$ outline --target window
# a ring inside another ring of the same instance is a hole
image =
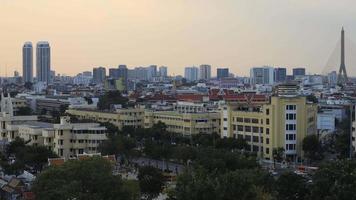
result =
[[[253,145],[253,152],[258,152],[259,150],[259,146]]]
[[[286,150],[296,150],[296,145],[294,144],[286,144]]]
[[[257,136],[253,136],[253,142],[259,142],[259,137]]]
[[[243,126],[242,125],[238,125],[237,127],[238,131],[243,131]]]
[[[269,148],[264,149],[266,150],[266,154],[269,154]]]
[[[286,124],[286,130],[292,130],[292,131],[296,130],[296,124]]]
[[[238,122],[243,122],[243,118],[239,117],[237,117],[236,120]]]
[[[269,125],[269,119],[267,117],[266,122],[266,124]]]
[[[296,110],[296,105],[286,105],[286,110]]]
[[[269,115],[269,109],[266,109],[266,115]]]
[[[251,126],[245,126],[245,132],[251,132]]]
[[[224,127],[224,130],[227,130],[227,127]]]
[[[269,138],[266,138],[266,144],[269,144],[269,140],[270,142]]]
[[[270,128],[266,128],[266,133],[268,136],[270,132],[269,129]]]
[[[246,123],[250,123],[251,121],[251,119],[249,118],[244,118],[244,122]]]
[[[264,128],[260,127],[260,133],[263,133],[263,129]]]
[[[286,134],[286,140],[296,140],[296,134]]]
[[[286,116],[286,120],[296,120],[296,114],[294,113],[287,113]]]
[[[245,139],[246,141],[250,142],[251,140],[251,136],[247,135],[246,134]]]
[[[259,133],[259,127],[252,127],[252,132],[257,133]]]
[[[237,130],[237,126],[235,125],[233,125],[233,131],[236,131]]]
[[[222,120],[227,121],[227,118],[225,118]]]
[[[256,123],[258,123],[258,119],[254,118],[251,119],[252,123],[258,124]]]

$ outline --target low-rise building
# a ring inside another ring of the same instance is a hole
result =
[[[106,112],[93,110],[75,109],[70,109],[65,112],[69,114],[84,120],[91,120],[99,122],[109,122],[121,129],[126,126],[130,126],[136,128],[138,128],[143,127],[144,123],[144,109],[142,108],[124,108],[120,109],[117,109],[116,112]]]
[[[261,104],[230,102],[222,107],[221,116],[222,120],[221,127],[221,137],[228,137],[243,138],[248,142],[249,146],[248,150],[255,152],[262,158],[267,159],[273,159],[273,149],[280,148],[284,149],[285,157],[293,161],[303,157],[302,142],[306,135],[316,134],[317,130],[317,105],[312,103],[307,102],[306,97],[300,96],[294,96],[290,95],[286,96],[272,96],[270,102],[265,104]]]
[[[220,114],[217,112],[211,112],[189,113],[185,113],[177,111],[146,111],[144,121],[145,128],[150,128],[155,124],[159,122],[164,123],[167,127],[167,131],[181,134],[185,135],[204,134],[210,134],[215,133],[220,134]]]

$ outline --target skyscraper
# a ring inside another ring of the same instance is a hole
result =
[[[119,69],[117,68],[109,68],[109,78],[115,79],[119,79]]]
[[[93,68],[93,82],[96,84],[102,84],[104,81],[106,77],[106,69],[103,67],[99,67],[97,68]]]
[[[126,88],[127,90],[128,84],[128,69],[126,65],[119,65],[118,70],[118,79],[121,80],[125,90]]]
[[[162,67],[159,67],[159,76],[162,77],[167,77],[168,73],[168,71],[167,67],[163,66],[160,66]]]
[[[229,68],[218,68],[217,71],[217,78],[220,79],[229,77]]]
[[[270,85],[274,84],[274,68],[266,66],[262,67],[255,67],[250,70],[250,76],[251,84],[270,84]]]
[[[199,70],[199,79],[204,80],[209,80],[211,77],[211,66],[209,65],[203,64],[205,65],[200,65]]]
[[[50,83],[51,79],[51,64],[50,47],[49,43],[46,41],[41,41],[37,43],[36,52],[36,69],[37,81],[41,82]]]
[[[197,67],[186,67],[185,70],[185,72],[184,76],[186,80],[191,82],[193,81],[197,81],[198,79],[198,71],[199,71]]]
[[[287,77],[286,68],[275,68],[274,71],[274,81],[278,83],[286,81],[286,75]]]
[[[33,47],[31,42],[25,42],[23,46],[22,52],[23,54],[23,79],[24,83],[29,82],[33,82]]]
[[[305,73],[305,68],[293,68],[293,77],[296,78],[298,76],[305,76],[306,72]]]

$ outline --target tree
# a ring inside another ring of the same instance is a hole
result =
[[[276,161],[278,162],[281,162],[284,158],[284,150],[285,152],[284,148],[280,147],[278,148],[274,148],[272,154],[273,156],[274,166]]]
[[[281,175],[276,182],[277,199],[284,200],[304,200],[309,194],[309,192],[306,179],[296,174],[291,172],[288,172]]]
[[[350,134],[348,133],[342,133],[338,135],[336,135],[335,145],[335,149],[338,154],[339,154],[339,158],[347,158],[349,156],[350,142]]]
[[[161,172],[157,169],[153,167],[149,166],[146,166],[141,168],[140,167],[138,176],[141,193],[145,199],[146,199],[150,200],[156,197],[162,192],[164,184],[164,178]]]
[[[119,177],[112,175],[112,166],[110,162],[100,157],[94,157],[86,160],[74,160],[68,161],[61,166],[57,167],[51,167],[39,175],[33,185],[33,190],[38,200],[45,200],[49,199],[56,200],[68,199],[85,200],[96,200],[100,199],[111,200],[132,199],[128,190],[123,189],[122,181]]]
[[[317,135],[308,135],[303,139],[302,146],[305,156],[311,160],[318,160],[322,159],[323,155],[322,154],[322,149],[321,144]]]
[[[7,165],[3,163],[3,167],[15,173],[24,170],[25,166],[25,165],[33,167],[36,171],[41,171],[48,161],[48,158],[54,158],[58,156],[54,153],[54,152],[43,146],[32,146],[26,145],[25,141],[24,140],[17,137],[14,141],[10,142],[11,143],[7,146],[6,151],[7,155],[10,156],[10,155],[15,157],[15,162],[8,166]]]
[[[104,95],[99,97],[98,108],[101,110],[109,110],[113,104],[120,104],[124,107],[126,107],[128,100],[127,98],[122,96],[122,94],[118,91],[110,91],[104,94]]]
[[[326,163],[320,167],[320,168],[313,177],[313,183],[311,191],[311,199],[316,200],[322,200],[326,199],[331,200],[356,200],[356,194],[355,190],[356,186],[356,160],[342,160],[340,161]]]

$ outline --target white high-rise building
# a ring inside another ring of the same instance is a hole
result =
[[[186,67],[185,70],[185,72],[184,76],[186,80],[191,82],[193,81],[197,81],[198,79],[198,71],[199,71],[197,67]]]
[[[274,84],[274,67],[264,66],[262,67],[257,67],[251,68],[250,72],[250,76],[251,84],[267,84],[271,85]]]
[[[29,82],[33,82],[33,47],[31,42],[25,42],[24,46],[23,44],[23,50],[22,48],[23,54],[23,79],[24,83]]]
[[[199,79],[202,80],[209,80],[211,77],[211,66],[209,65],[203,64],[205,65],[200,65],[199,70]]]
[[[49,43],[46,41],[41,41],[37,43],[36,52],[36,67],[37,81],[40,82],[50,83],[51,79],[51,64],[50,47]]]

